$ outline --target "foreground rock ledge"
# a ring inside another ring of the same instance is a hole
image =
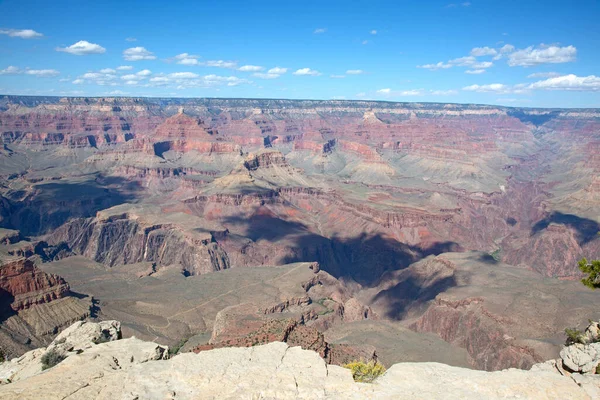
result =
[[[198,353],[185,353],[166,360],[166,347],[134,338],[118,340],[118,321],[109,321],[98,324],[80,322],[64,332],[46,349],[35,350],[22,357],[0,365],[0,371],[16,365],[28,369],[29,373],[22,373],[13,382],[0,386],[0,399],[240,399],[390,399],[394,398],[429,399],[587,399],[591,398],[571,379],[556,373],[541,370],[527,371],[513,369],[496,372],[486,372],[454,367],[436,363],[403,363],[394,365],[373,384],[354,383],[349,370],[337,366],[327,365],[317,353],[277,342],[255,347],[237,348],[224,348]],[[54,367],[41,372],[39,366],[39,355],[64,344],[66,359]],[[108,342],[95,344],[103,336]]]

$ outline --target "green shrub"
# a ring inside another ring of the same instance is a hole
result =
[[[575,328],[565,328],[565,333],[567,337],[566,341],[566,345],[572,345],[570,344],[580,343],[584,344],[583,337],[583,333]]]
[[[381,363],[374,361],[370,361],[366,363],[363,361],[354,361],[342,366],[351,370],[353,377],[356,382],[365,382],[369,383],[374,381],[378,377],[384,373],[386,369]]]
[[[600,260],[593,260],[589,263],[585,257],[577,263],[579,268],[583,273],[590,274],[585,278],[580,281],[586,286],[592,289],[600,288]]]
[[[66,358],[65,356],[60,354],[55,350],[51,350],[49,351],[48,351],[43,355],[41,359],[42,365],[42,370],[45,370],[53,367],[61,362]]]
[[[600,364],[598,364],[595,370],[596,375],[597,374],[600,374]]]

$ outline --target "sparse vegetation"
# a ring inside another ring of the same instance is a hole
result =
[[[351,370],[353,377],[356,382],[364,382],[369,383],[374,381],[378,377],[382,375],[386,370],[384,366],[381,363],[374,361],[365,362],[361,360],[362,361],[354,361],[342,366]]]
[[[491,257],[496,261],[500,261],[500,257],[501,249],[499,248],[497,249],[491,253],[490,254]]]
[[[575,328],[566,328],[565,331],[566,337],[567,335],[566,344],[567,346],[572,344],[579,343],[584,343],[583,338],[583,332]]]
[[[591,260],[590,262],[584,257],[578,264],[580,270],[584,273],[589,274],[588,277],[584,278],[581,280],[584,285],[592,289],[600,288],[600,260]]]
[[[596,367],[595,372],[595,374],[600,374],[600,365],[599,363]]]
[[[0,350],[0,363],[4,362],[6,359],[4,352],[1,348]]]
[[[180,350],[187,342],[190,339],[186,338],[182,338],[175,346],[171,347],[169,347],[169,354],[172,355],[176,355]]]
[[[45,370],[53,367],[63,361],[66,357],[63,355],[59,354],[56,350],[53,349],[48,351],[43,355],[41,359],[42,365],[42,370]]]

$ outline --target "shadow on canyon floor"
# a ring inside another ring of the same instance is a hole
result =
[[[547,228],[551,223],[562,224],[568,226],[576,230],[577,234],[577,239],[580,245],[585,244],[597,238],[600,231],[600,225],[596,221],[585,218],[582,218],[572,214],[565,214],[558,212],[552,212],[549,216],[544,219],[537,222],[531,229],[531,236]]]
[[[236,216],[225,218],[222,222],[225,226],[232,225],[245,228],[245,236],[256,242],[262,240],[282,245],[283,258],[280,263],[309,262],[318,261],[322,269],[339,279],[351,279],[366,287],[373,287],[379,284],[381,277],[387,272],[403,269],[425,257],[451,251],[461,251],[460,246],[454,242],[439,242],[427,247],[413,246],[401,242],[378,233],[368,234],[364,232],[357,236],[349,238],[337,236],[327,237],[315,233],[306,225],[300,222],[288,221],[269,215],[244,218]]]
[[[143,188],[136,182],[129,181],[120,177],[111,177],[93,176],[88,180],[81,182],[60,181],[36,185],[34,192],[24,199],[19,199],[14,193],[9,200],[11,204],[10,213],[2,222],[0,226],[18,230],[25,236],[34,236],[47,233],[66,223],[69,219],[94,216],[97,211],[130,202],[135,202]]]

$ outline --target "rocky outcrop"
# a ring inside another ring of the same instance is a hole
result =
[[[69,286],[61,277],[45,273],[35,266],[31,260],[27,259],[20,259],[12,261],[4,262],[0,267],[0,301],[4,304],[9,306],[15,312],[21,311],[38,304],[44,304],[64,297],[69,294]]]
[[[162,223],[154,223],[131,214],[109,213],[107,216],[87,219],[75,219],[59,228],[50,239],[52,243],[58,244],[62,242],[66,243],[74,252],[109,266],[129,264],[146,261],[164,265],[179,264],[185,274],[193,275],[211,272],[229,268],[229,260],[227,255],[213,239],[210,233],[205,234],[186,230],[186,228],[166,221]]]
[[[566,398],[578,400],[590,398],[572,379],[546,370],[524,371],[511,369],[492,373],[465,369],[434,363],[402,363],[391,366],[384,375],[371,384],[360,384],[353,381],[350,371],[341,367],[328,365],[317,353],[277,342],[261,346],[242,348],[225,348],[197,353],[185,353],[164,361],[167,350],[151,342],[145,342],[132,338],[85,347],[69,353],[64,361],[42,373],[35,367],[39,361],[33,358],[28,362],[23,359],[20,363],[32,367],[28,374],[14,375],[16,381],[0,386],[0,399],[111,399],[124,397],[151,399],[187,399],[210,398],[233,399],[244,397],[257,398],[334,399],[342,398],[365,399],[394,398],[437,399],[457,398],[464,399],[503,399],[510,398],[551,399]],[[7,369],[5,363],[1,367],[3,374]]]

